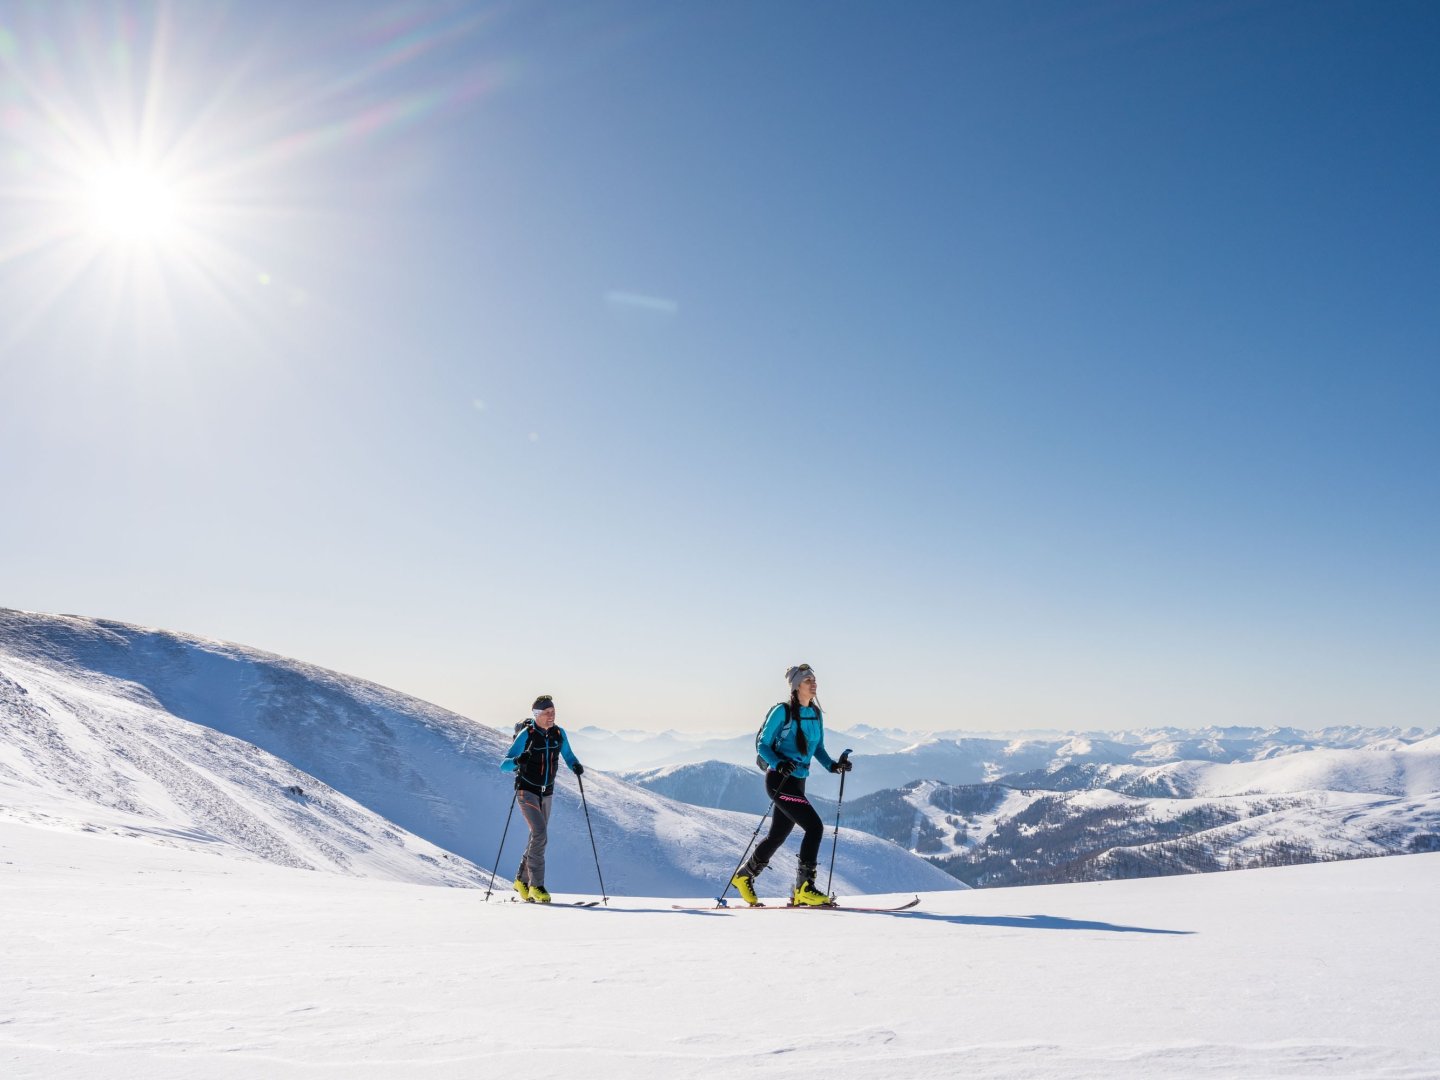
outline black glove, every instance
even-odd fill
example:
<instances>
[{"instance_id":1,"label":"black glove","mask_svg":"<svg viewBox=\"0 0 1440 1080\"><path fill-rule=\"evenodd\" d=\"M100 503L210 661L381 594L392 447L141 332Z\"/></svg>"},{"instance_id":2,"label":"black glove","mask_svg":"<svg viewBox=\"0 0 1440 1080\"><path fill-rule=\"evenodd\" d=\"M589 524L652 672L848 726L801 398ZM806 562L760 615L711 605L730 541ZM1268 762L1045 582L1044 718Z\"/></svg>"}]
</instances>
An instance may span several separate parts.
<instances>
[{"instance_id":1,"label":"black glove","mask_svg":"<svg viewBox=\"0 0 1440 1080\"><path fill-rule=\"evenodd\" d=\"M795 762L788 760L782 760L774 767L774 771L778 773L781 777L788 777L793 773L797 766Z\"/></svg>"},{"instance_id":2,"label":"black glove","mask_svg":"<svg viewBox=\"0 0 1440 1080\"><path fill-rule=\"evenodd\" d=\"M832 773L847 773L853 769L853 763L846 757L832 763L829 770Z\"/></svg>"},{"instance_id":3,"label":"black glove","mask_svg":"<svg viewBox=\"0 0 1440 1080\"><path fill-rule=\"evenodd\" d=\"M584 770L582 765L578 762L571 766L572 770L577 777L583 775Z\"/></svg>"}]
</instances>

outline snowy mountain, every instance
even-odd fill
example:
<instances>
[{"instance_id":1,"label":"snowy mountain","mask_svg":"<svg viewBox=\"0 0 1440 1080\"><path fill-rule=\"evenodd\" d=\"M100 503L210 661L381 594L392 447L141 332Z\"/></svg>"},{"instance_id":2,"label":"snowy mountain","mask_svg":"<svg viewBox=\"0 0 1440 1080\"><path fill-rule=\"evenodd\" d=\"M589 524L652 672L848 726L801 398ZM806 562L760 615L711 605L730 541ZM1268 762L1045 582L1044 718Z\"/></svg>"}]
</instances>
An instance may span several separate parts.
<instances>
[{"instance_id":1,"label":"snowy mountain","mask_svg":"<svg viewBox=\"0 0 1440 1080\"><path fill-rule=\"evenodd\" d=\"M715 734L688 733L671 730L659 732L627 731L613 732L592 725L577 730L585 738L598 767L617 772L643 772L681 765L718 761L748 769L755 765L755 734L773 702L757 710L753 724L734 732ZM917 737L886 731L860 724L845 731L827 727L826 744L836 757L844 748L853 748L857 754L877 755L895 752L915 743Z\"/></svg>"},{"instance_id":2,"label":"snowy mountain","mask_svg":"<svg viewBox=\"0 0 1440 1080\"><path fill-rule=\"evenodd\" d=\"M763 787L763 775L753 764L750 768L719 761L707 761L617 774L628 782L685 803L752 814L760 814L768 809L769 802Z\"/></svg>"},{"instance_id":3,"label":"snowy mountain","mask_svg":"<svg viewBox=\"0 0 1440 1080\"><path fill-rule=\"evenodd\" d=\"M1017 775L1071 768L1112 766L1116 775L1163 764L1203 762L1222 764L1270 761L1280 757L1327 749L1392 750L1437 736L1440 730L1344 727L1305 732L1294 729L1209 728L1193 732L1170 728L1139 732L1072 734L1047 738L1010 739L944 736L927 737L895 752L858 758L850 782L857 794L898 787L923 778L953 784L979 783Z\"/></svg>"},{"instance_id":4,"label":"snowy mountain","mask_svg":"<svg viewBox=\"0 0 1440 1080\"><path fill-rule=\"evenodd\" d=\"M1134 765L1091 765L1071 764L1009 777L1005 782L1018 787L1032 786L1059 790L1102 787L1129 794L1186 798L1257 793L1283 793L1314 790L1358 792L1399 796L1440 792L1440 739L1432 738L1414 743L1363 749L1322 749L1298 751L1259 760L1224 763L1181 761L1148 768Z\"/></svg>"},{"instance_id":5,"label":"snowy mountain","mask_svg":"<svg viewBox=\"0 0 1440 1080\"><path fill-rule=\"evenodd\" d=\"M1244 763L1323 749L1394 750L1440 736L1440 729L1335 727L1312 731L1289 728L1212 727L1193 731L1169 728L1101 733L1029 733L1023 737L947 732L926 734L860 725L847 729L827 726L826 743L833 751L854 747L856 768L847 781L847 797L902 787L916 780L936 780L949 784L983 783L1018 774L1053 771L1068 766L1134 766L1140 769L1176 762ZM682 734L613 733L586 727L586 737L603 751L608 768L645 772L714 760L749 769L754 764L753 731L726 737ZM834 799L833 781L823 775L816 778L818 793Z\"/></svg>"},{"instance_id":6,"label":"snowy mountain","mask_svg":"<svg viewBox=\"0 0 1440 1080\"><path fill-rule=\"evenodd\" d=\"M1440 850L1440 741L1432 739L1395 750L1317 750L1233 765L1187 762L1156 767L1071 765L984 785L949 785L927 780L859 798L845 808L845 824L882 836L929 858L972 885L1002 885L1174 874Z\"/></svg>"},{"instance_id":7,"label":"snowy mountain","mask_svg":"<svg viewBox=\"0 0 1440 1080\"><path fill-rule=\"evenodd\" d=\"M958 785L923 779L846 799L843 824L889 840L936 863L974 887L1173 874L1440 850L1440 736L1409 743L1386 734L1350 732L1345 736L1365 749L1299 749L1229 764L1190 760L1157 766L1106 763L1118 756L1119 740L1070 739L1061 744L1058 764L989 783ZM766 806L756 770L710 761L626 775L633 782L696 805L728 805L758 813ZM1220 747L1211 734L1165 740L1168 748ZM874 765L872 758L858 760L857 773ZM899 753L886 761L919 760ZM1247 749L1268 754L1265 747L1251 742ZM824 806L827 821L835 805Z\"/></svg>"},{"instance_id":8,"label":"snowy mountain","mask_svg":"<svg viewBox=\"0 0 1440 1080\"><path fill-rule=\"evenodd\" d=\"M155 843L195 847L284 865L419 882L475 885L494 863L513 793L511 778L496 767L512 736L377 685L249 648L113 622L0 610L0 818L143 836ZM588 769L584 789L609 892L661 896L705 894L725 880L755 828L753 817L684 805ZM955 880L886 841L848 830L840 838L836 888L850 893L945 887ZM558 785L549 852L551 888L567 892L598 892L595 863L574 779L567 774ZM513 874L524 840L518 814L511 824L500 873ZM793 874L793 854L775 862L775 881ZM578 734L572 741L584 761L587 744Z\"/></svg>"},{"instance_id":9,"label":"snowy mountain","mask_svg":"<svg viewBox=\"0 0 1440 1080\"><path fill-rule=\"evenodd\" d=\"M733 810L756 816L766 811L770 801L764 789L764 774L753 765L748 768L717 761L709 761L619 774L620 779L679 801L699 806ZM835 811L835 800L814 793L817 789L828 790L839 784L827 775L812 773L805 793L822 817L829 818Z\"/></svg>"},{"instance_id":10,"label":"snowy mountain","mask_svg":"<svg viewBox=\"0 0 1440 1080\"><path fill-rule=\"evenodd\" d=\"M364 806L281 759L237 738L178 718L147 700L138 687L123 687L105 679L67 677L10 655L0 659L0 712L5 736L0 745L0 818L152 840L168 846L213 850L287 866L430 884L480 885L485 877L479 868L400 828Z\"/></svg>"},{"instance_id":11,"label":"snowy mountain","mask_svg":"<svg viewBox=\"0 0 1440 1080\"><path fill-rule=\"evenodd\" d=\"M588 755L598 768L615 772L646 771L670 766L715 760L742 766L754 762L754 730L715 736L686 734L675 731L650 732L638 731L611 731L593 726L584 726L570 733L575 739L584 739Z\"/></svg>"},{"instance_id":12,"label":"snowy mountain","mask_svg":"<svg viewBox=\"0 0 1440 1080\"><path fill-rule=\"evenodd\" d=\"M538 1078L840 1078L981 1077L1035 1080L1193 1080L1200 1077L1440 1077L1440 1012L1433 1005L1440 953L1440 854L1181 878L922 894L918 909L889 915L818 911L675 911L670 901L627 896L595 910L481 902L482 893L295 870L119 837L0 819L0 1072L9 1080L230 1080L266 1076L449 1080L506 1073ZM785 964L804 977L806 1009L762 1008L757 992Z\"/></svg>"}]
</instances>

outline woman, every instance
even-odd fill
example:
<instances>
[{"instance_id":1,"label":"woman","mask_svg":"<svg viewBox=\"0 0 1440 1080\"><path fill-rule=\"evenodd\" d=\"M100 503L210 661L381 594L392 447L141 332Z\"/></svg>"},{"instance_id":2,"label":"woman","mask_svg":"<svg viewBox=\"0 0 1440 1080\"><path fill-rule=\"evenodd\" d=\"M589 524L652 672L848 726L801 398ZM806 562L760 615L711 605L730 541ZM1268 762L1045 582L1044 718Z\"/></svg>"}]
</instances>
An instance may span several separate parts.
<instances>
[{"instance_id":1,"label":"woman","mask_svg":"<svg viewBox=\"0 0 1440 1080\"><path fill-rule=\"evenodd\" d=\"M798 823L803 832L797 877L791 900L793 905L818 906L833 903L833 899L815 889L815 880L824 828L822 820L804 794L812 756L830 772L849 772L851 764L844 754L839 762L831 759L823 745L823 715L816 697L818 686L815 672L806 663L788 669L785 675L791 691L790 701L777 704L770 712L757 740L757 751L767 765L766 789L773 799L774 812L770 832L731 880L743 899L751 905L759 904L753 883Z\"/></svg>"},{"instance_id":2,"label":"woman","mask_svg":"<svg viewBox=\"0 0 1440 1080\"><path fill-rule=\"evenodd\" d=\"M514 890L527 902L551 903L551 897L545 887L545 852L555 777L561 756L577 776L583 775L583 767L573 754L564 731L555 724L555 706L551 695L541 695L532 704L533 722L526 721L501 764L501 770L516 772L517 801L530 832L530 837L514 882Z\"/></svg>"}]
</instances>

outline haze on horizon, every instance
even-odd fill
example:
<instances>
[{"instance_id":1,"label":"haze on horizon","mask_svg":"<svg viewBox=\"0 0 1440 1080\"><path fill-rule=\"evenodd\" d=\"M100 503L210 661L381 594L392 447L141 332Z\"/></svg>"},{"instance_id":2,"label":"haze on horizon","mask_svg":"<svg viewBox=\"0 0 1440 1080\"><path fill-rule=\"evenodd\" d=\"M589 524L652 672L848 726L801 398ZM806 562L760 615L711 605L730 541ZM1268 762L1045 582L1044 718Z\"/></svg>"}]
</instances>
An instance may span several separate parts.
<instances>
[{"instance_id":1,"label":"haze on horizon","mask_svg":"<svg viewBox=\"0 0 1440 1080\"><path fill-rule=\"evenodd\" d=\"M549 691L572 727L751 731L796 661L813 663L831 722L921 730L1111 730L1162 725L1435 726L1440 695L1440 305L1440 8L1419 1L862 6L410 3L16 5L0 14L0 606L119 620L235 641L370 679L499 726Z\"/></svg>"}]
</instances>

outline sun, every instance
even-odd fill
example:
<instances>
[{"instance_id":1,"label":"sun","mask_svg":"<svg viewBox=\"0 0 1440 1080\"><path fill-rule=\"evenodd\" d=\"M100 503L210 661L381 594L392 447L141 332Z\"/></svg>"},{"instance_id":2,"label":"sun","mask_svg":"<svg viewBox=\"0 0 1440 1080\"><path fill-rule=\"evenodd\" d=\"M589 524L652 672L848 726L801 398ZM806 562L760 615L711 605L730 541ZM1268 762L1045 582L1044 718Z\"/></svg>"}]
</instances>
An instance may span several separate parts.
<instances>
[{"instance_id":1,"label":"sun","mask_svg":"<svg viewBox=\"0 0 1440 1080\"><path fill-rule=\"evenodd\" d=\"M174 330L226 326L229 338L266 343L297 323L313 292L297 276L333 268L333 248L319 258L306 237L330 235L348 203L329 194L351 190L351 174L394 134L455 114L508 81L499 64L477 70L461 55L492 22L491 4L418 4L358 20L339 13L316 24L314 46L271 39L242 5L158 3L24 4L0 7L0 358L19 342L54 331L64 314L106 346L124 340L155 341Z\"/></svg>"},{"instance_id":2,"label":"sun","mask_svg":"<svg viewBox=\"0 0 1440 1080\"><path fill-rule=\"evenodd\" d=\"M103 240L117 244L157 246L173 242L178 234L181 215L181 202L176 187L157 171L139 164L108 165L97 170L86 187L85 203L90 228Z\"/></svg>"}]
</instances>

